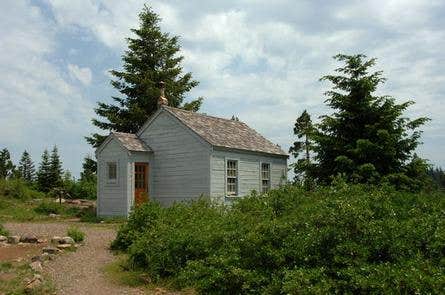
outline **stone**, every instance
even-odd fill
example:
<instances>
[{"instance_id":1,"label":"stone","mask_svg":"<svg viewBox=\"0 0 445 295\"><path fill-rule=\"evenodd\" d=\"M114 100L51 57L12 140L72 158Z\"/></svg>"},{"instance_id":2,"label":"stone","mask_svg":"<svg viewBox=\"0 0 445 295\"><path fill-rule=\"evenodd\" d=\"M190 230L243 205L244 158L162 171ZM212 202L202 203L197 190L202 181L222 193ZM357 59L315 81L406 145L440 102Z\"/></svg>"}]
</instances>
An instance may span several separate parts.
<instances>
[{"instance_id":1,"label":"stone","mask_svg":"<svg viewBox=\"0 0 445 295\"><path fill-rule=\"evenodd\" d=\"M68 237L63 237L59 243L62 244L75 244L75 242L72 238L67 236Z\"/></svg>"},{"instance_id":2,"label":"stone","mask_svg":"<svg viewBox=\"0 0 445 295\"><path fill-rule=\"evenodd\" d=\"M38 239L35 235L30 233L25 233L27 234L23 234L20 238L20 242L25 243L37 243Z\"/></svg>"},{"instance_id":3,"label":"stone","mask_svg":"<svg viewBox=\"0 0 445 295\"><path fill-rule=\"evenodd\" d=\"M37 243L42 244L42 243L46 243L48 241L45 239L39 239L38 238Z\"/></svg>"},{"instance_id":4,"label":"stone","mask_svg":"<svg viewBox=\"0 0 445 295\"><path fill-rule=\"evenodd\" d=\"M35 274L33 278L26 284L25 289L25 293L28 294L32 294L36 288L40 287L43 281L43 279L41 275Z\"/></svg>"},{"instance_id":5,"label":"stone","mask_svg":"<svg viewBox=\"0 0 445 295\"><path fill-rule=\"evenodd\" d=\"M6 236L0 235L0 242L4 242L8 240L8 238Z\"/></svg>"},{"instance_id":6,"label":"stone","mask_svg":"<svg viewBox=\"0 0 445 295\"><path fill-rule=\"evenodd\" d=\"M47 261L51 260L50 261L54 260L56 256L55 254L44 253L40 256L43 261Z\"/></svg>"},{"instance_id":7,"label":"stone","mask_svg":"<svg viewBox=\"0 0 445 295\"><path fill-rule=\"evenodd\" d=\"M52 213L51 214L50 212L49 217L54 218L56 218L60 216L60 215Z\"/></svg>"},{"instance_id":8,"label":"stone","mask_svg":"<svg viewBox=\"0 0 445 295\"><path fill-rule=\"evenodd\" d=\"M35 261L29 264L29 265L33 271L38 272L44 271L43 270L43 269L40 261Z\"/></svg>"},{"instance_id":9,"label":"stone","mask_svg":"<svg viewBox=\"0 0 445 295\"><path fill-rule=\"evenodd\" d=\"M52 247L46 247L42 249L43 254L44 253L53 254L57 254L61 251L59 249Z\"/></svg>"},{"instance_id":10,"label":"stone","mask_svg":"<svg viewBox=\"0 0 445 295\"><path fill-rule=\"evenodd\" d=\"M60 244L56 247L61 250L68 249L72 247L72 244Z\"/></svg>"},{"instance_id":11,"label":"stone","mask_svg":"<svg viewBox=\"0 0 445 295\"><path fill-rule=\"evenodd\" d=\"M8 239L8 243L11 244L18 244L20 240L20 237L18 236L9 236Z\"/></svg>"},{"instance_id":12,"label":"stone","mask_svg":"<svg viewBox=\"0 0 445 295\"><path fill-rule=\"evenodd\" d=\"M51 239L51 243L55 244L59 244L62 239L61 237L57 236L53 236Z\"/></svg>"},{"instance_id":13,"label":"stone","mask_svg":"<svg viewBox=\"0 0 445 295\"><path fill-rule=\"evenodd\" d=\"M42 262L43 260L42 256L40 255L35 255L37 256L33 256L31 259L31 262L39 261Z\"/></svg>"}]
</instances>

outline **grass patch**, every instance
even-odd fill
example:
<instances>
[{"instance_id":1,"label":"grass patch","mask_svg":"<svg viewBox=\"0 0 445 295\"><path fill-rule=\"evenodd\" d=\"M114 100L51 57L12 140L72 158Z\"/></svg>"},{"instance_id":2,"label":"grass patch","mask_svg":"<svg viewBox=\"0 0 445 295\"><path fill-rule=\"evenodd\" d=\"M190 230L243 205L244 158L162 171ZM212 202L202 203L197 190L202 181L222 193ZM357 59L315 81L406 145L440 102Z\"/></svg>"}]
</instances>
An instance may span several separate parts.
<instances>
[{"instance_id":1,"label":"grass patch","mask_svg":"<svg viewBox=\"0 0 445 295\"><path fill-rule=\"evenodd\" d=\"M71 237L76 243L78 243L84 241L85 237L85 233L80 230L76 227L70 227L67 231L67 236Z\"/></svg>"},{"instance_id":2,"label":"grass patch","mask_svg":"<svg viewBox=\"0 0 445 295\"><path fill-rule=\"evenodd\" d=\"M31 293L25 293L26 282L24 281L31 279L34 273L31 268L27 264L23 263L18 264L9 262L0 262L0 294L33 294L37 295L44 294L54 294L55 289L52 283L45 276L41 286L37 288Z\"/></svg>"},{"instance_id":3,"label":"grass patch","mask_svg":"<svg viewBox=\"0 0 445 295\"><path fill-rule=\"evenodd\" d=\"M9 234L9 233L4 227L1 223L0 225L0 235L4 236L8 236Z\"/></svg>"}]
</instances>

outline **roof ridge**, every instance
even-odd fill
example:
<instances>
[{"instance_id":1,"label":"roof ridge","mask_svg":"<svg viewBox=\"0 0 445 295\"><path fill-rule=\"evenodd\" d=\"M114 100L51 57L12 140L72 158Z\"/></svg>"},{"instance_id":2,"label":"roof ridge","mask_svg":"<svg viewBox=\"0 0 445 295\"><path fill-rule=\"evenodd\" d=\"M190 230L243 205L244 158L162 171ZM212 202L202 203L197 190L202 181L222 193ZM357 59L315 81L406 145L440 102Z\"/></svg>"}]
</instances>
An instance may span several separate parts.
<instances>
[{"instance_id":1,"label":"roof ridge","mask_svg":"<svg viewBox=\"0 0 445 295\"><path fill-rule=\"evenodd\" d=\"M184 112L185 112L202 116L216 119L220 120L224 120L224 121L240 123L246 125L248 125L244 122L239 120L237 121L231 119L223 118L206 114L196 112L183 109L179 108L177 108L169 106L163 106L163 108L168 109L166 110L171 109L178 110Z\"/></svg>"}]
</instances>

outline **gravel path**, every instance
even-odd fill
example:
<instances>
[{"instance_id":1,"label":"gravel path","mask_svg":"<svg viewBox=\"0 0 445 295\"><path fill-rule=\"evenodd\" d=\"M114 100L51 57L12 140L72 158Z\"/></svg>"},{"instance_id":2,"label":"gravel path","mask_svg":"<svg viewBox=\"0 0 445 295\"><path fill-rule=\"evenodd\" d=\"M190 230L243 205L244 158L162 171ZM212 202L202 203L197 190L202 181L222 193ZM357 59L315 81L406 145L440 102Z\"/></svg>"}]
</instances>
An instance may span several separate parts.
<instances>
[{"instance_id":1,"label":"gravel path","mask_svg":"<svg viewBox=\"0 0 445 295\"><path fill-rule=\"evenodd\" d=\"M103 266L113 261L115 259L108 249L109 244L115 237L116 231L109 226L95 225L76 223L73 224L86 233L86 243L74 252L65 253L59 256L53 261L51 261L44 266L44 271L52 278L57 290L57 294L104 294L108 295L119 294L144 294L143 290L117 285L106 279L102 271ZM6 223L5 226L10 232L18 235L29 232L33 233L38 236L43 236L50 239L53 235L65 236L67 229L74 223L61 223Z\"/></svg>"}]
</instances>

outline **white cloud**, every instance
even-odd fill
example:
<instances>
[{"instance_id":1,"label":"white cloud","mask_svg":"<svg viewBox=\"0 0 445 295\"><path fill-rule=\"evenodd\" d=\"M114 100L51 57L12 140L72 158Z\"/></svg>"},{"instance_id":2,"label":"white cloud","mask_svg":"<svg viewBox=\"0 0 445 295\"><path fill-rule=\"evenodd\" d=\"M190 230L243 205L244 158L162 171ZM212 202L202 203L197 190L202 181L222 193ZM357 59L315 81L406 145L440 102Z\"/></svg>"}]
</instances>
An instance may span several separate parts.
<instances>
[{"instance_id":1,"label":"white cloud","mask_svg":"<svg viewBox=\"0 0 445 295\"><path fill-rule=\"evenodd\" d=\"M71 77L76 79L80 81L81 83L85 85L89 85L91 83L92 79L92 73L90 68L86 67L82 68L77 65L69 64L68 65L68 70Z\"/></svg>"}]
</instances>

